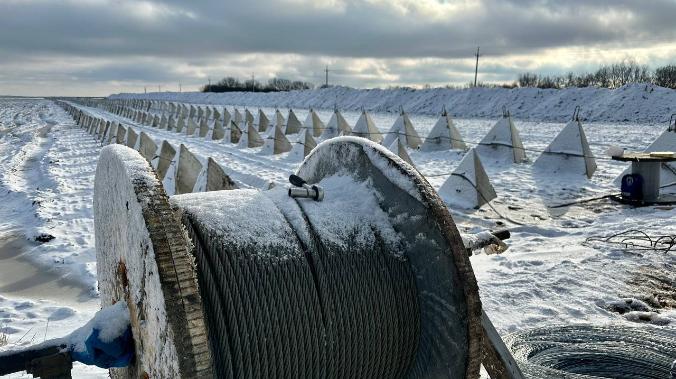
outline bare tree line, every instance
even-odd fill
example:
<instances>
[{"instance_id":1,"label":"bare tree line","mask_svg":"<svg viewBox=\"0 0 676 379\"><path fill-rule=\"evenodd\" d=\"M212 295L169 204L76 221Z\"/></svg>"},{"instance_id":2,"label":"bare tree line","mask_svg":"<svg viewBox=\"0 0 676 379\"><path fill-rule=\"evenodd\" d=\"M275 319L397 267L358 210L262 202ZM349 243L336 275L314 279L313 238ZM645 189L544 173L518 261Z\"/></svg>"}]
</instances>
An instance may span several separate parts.
<instances>
[{"instance_id":1,"label":"bare tree line","mask_svg":"<svg viewBox=\"0 0 676 379\"><path fill-rule=\"evenodd\" d=\"M618 63L600 66L595 72L581 74L570 72L564 75L539 75L532 73L526 73L520 74L512 87L534 87L546 89L551 88L587 87L618 88L631 83L652 83L667 88L676 89L676 65L668 65L660 67L652 71L645 65L638 64L634 61L624 61Z\"/></svg>"},{"instance_id":2,"label":"bare tree line","mask_svg":"<svg viewBox=\"0 0 676 379\"><path fill-rule=\"evenodd\" d=\"M263 84L257 80L251 79L242 82L238 79L233 77L227 77L214 84L209 84L205 85L201 88L201 92L234 92L238 91L243 92L247 91L264 92L273 92L297 90L311 89L315 86L311 83L300 81L293 81L282 78L273 78L268 80L266 84Z\"/></svg>"}]
</instances>

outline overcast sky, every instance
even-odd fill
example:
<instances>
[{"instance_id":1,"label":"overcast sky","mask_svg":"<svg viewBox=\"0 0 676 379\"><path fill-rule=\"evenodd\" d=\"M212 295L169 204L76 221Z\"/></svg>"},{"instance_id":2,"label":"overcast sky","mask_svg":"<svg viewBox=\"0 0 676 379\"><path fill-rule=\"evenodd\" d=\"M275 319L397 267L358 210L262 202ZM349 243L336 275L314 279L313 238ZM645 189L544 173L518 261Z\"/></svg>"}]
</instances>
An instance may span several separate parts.
<instances>
[{"instance_id":1,"label":"overcast sky","mask_svg":"<svg viewBox=\"0 0 676 379\"><path fill-rule=\"evenodd\" d=\"M0 0L0 94L31 95L101 95L130 91L177 90L180 82L184 91L195 90L210 79L215 81L227 75L247 79L254 73L257 79L264 81L275 76L321 84L324 80L324 66L329 64L329 83L361 87L386 87L392 85L429 85L463 84L473 80L475 47L482 46L478 80L492 82L514 81L518 73L527 71L544 74L592 70L601 64L629 59L654 67L676 61L676 0L259 0L167 0L163 1L101 0Z\"/></svg>"}]
</instances>

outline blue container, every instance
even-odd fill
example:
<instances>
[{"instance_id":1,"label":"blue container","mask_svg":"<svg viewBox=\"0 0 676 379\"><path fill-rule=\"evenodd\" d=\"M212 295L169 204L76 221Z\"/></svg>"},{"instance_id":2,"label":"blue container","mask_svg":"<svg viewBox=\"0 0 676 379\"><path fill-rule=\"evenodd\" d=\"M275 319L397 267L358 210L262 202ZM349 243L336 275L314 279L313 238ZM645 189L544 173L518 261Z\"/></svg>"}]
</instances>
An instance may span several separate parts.
<instances>
[{"instance_id":1,"label":"blue container","mask_svg":"<svg viewBox=\"0 0 676 379\"><path fill-rule=\"evenodd\" d=\"M639 201L643 199L643 179L641 175L636 173L623 175L621 185L621 193L622 197L626 199Z\"/></svg>"}]
</instances>

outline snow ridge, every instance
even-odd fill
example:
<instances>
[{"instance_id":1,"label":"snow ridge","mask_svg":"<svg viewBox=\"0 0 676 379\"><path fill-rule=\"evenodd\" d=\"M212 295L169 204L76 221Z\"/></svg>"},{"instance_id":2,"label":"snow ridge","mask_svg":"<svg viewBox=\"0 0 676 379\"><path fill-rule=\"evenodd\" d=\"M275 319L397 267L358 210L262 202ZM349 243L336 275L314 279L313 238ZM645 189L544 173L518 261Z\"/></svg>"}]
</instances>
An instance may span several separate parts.
<instances>
[{"instance_id":1,"label":"snow ridge","mask_svg":"<svg viewBox=\"0 0 676 379\"><path fill-rule=\"evenodd\" d=\"M514 117L521 120L542 121L561 121L570 119L572 110L578 105L582 108L581 117L584 122L623 122L660 123L668 121L676 103L676 91L650 84L630 84L617 89L595 88L540 89L536 88L486 88L452 89L441 88L417 90L408 88L392 89L356 89L345 87L335 87L320 89L271 93L231 92L227 93L171 92L140 94L129 93L113 95L109 98L127 98L148 99L194 103L248 106L329 109L337 108L343 110L381 112L399 112L401 107L411 114L438 114L444 105L455 118L494 118L504 106Z\"/></svg>"}]
</instances>

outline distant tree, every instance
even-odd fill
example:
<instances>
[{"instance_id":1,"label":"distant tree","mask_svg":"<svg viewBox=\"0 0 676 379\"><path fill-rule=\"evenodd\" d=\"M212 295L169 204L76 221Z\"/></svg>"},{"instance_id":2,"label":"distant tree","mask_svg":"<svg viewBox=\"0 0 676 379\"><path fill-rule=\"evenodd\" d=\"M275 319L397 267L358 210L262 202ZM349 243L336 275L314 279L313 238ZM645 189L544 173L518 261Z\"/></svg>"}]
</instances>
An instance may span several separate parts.
<instances>
[{"instance_id":1,"label":"distant tree","mask_svg":"<svg viewBox=\"0 0 676 379\"><path fill-rule=\"evenodd\" d=\"M519 86L522 87L536 87L538 82L538 78L536 74L528 73L522 73L524 74L519 74L517 81Z\"/></svg>"},{"instance_id":2,"label":"distant tree","mask_svg":"<svg viewBox=\"0 0 676 379\"><path fill-rule=\"evenodd\" d=\"M657 68L655 71L654 78L654 83L659 86L667 88L676 89L676 65L668 65Z\"/></svg>"}]
</instances>

